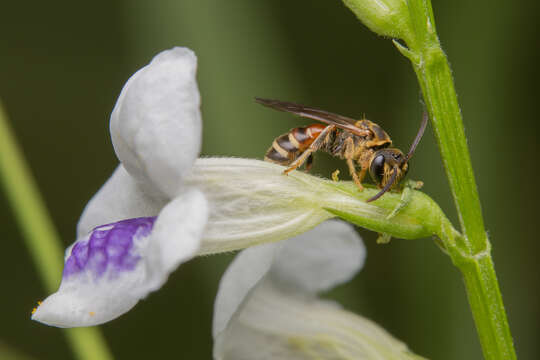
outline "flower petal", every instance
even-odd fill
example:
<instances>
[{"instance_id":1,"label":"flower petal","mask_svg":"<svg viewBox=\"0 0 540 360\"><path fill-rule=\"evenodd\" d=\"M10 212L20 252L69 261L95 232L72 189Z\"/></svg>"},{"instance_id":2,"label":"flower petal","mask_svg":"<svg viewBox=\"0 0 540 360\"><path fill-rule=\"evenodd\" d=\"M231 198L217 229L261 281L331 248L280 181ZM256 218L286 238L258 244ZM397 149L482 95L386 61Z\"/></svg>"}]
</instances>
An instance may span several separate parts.
<instances>
[{"instance_id":1,"label":"flower petal","mask_svg":"<svg viewBox=\"0 0 540 360\"><path fill-rule=\"evenodd\" d=\"M314 292L327 289L350 278L363 265L365 250L359 237L350 225L335 221L327 221L316 228L298 237L276 244L267 244L243 250L235 259L222 278L215 305L214 330L214 358L219 360L308 359L422 359L409 351L406 345L396 339L376 324L369 320L342 309L334 303L317 299Z\"/></svg>"},{"instance_id":2,"label":"flower petal","mask_svg":"<svg viewBox=\"0 0 540 360\"><path fill-rule=\"evenodd\" d=\"M165 195L171 198L179 193L182 182L199 153L201 144L201 132L200 97L195 77L196 73L197 61L195 54L187 48L174 48L163 52L154 57L150 64L141 69L131 77L124 87L111 116L110 125L111 135L116 154L130 174L152 189L158 189Z\"/></svg>"},{"instance_id":3,"label":"flower petal","mask_svg":"<svg viewBox=\"0 0 540 360\"><path fill-rule=\"evenodd\" d=\"M97 227L87 236L78 240L71 248L66 259L62 280L59 290L43 301L33 315L32 319L46 324L61 327L87 326L96 325L110 320L128 311L136 304L138 300L146 295L146 285L147 272L143 257L149 241L151 230L154 224L155 217L130 219Z\"/></svg>"},{"instance_id":4,"label":"flower petal","mask_svg":"<svg viewBox=\"0 0 540 360\"><path fill-rule=\"evenodd\" d=\"M213 328L212 330L214 339L226 328L231 318L252 289L268 272L272 263L275 252L283 245L280 243L274 243L270 244L263 244L243 250L228 267L220 282L219 287L218 294L215 301L214 308Z\"/></svg>"},{"instance_id":5,"label":"flower petal","mask_svg":"<svg viewBox=\"0 0 540 360\"><path fill-rule=\"evenodd\" d=\"M274 259L269 276L276 285L293 288L297 291L312 293L329 290L339 284L347 282L362 268L365 261L366 253L365 247L359 236L352 225L338 220L329 220L310 231L286 242Z\"/></svg>"},{"instance_id":6,"label":"flower petal","mask_svg":"<svg viewBox=\"0 0 540 360\"><path fill-rule=\"evenodd\" d=\"M203 194L198 189L190 189L169 203L160 213L152 232L151 239L149 246L149 264L151 264L151 270L156 272L154 279L153 284L149 286L151 291L158 290L165 282L169 273L173 271L182 263L195 256L199 248L202 235L208 219L208 204Z\"/></svg>"},{"instance_id":7,"label":"flower petal","mask_svg":"<svg viewBox=\"0 0 540 360\"><path fill-rule=\"evenodd\" d=\"M124 219L140 217L157 216L168 200L150 194L140 186L121 164L97 193L93 197L86 206L82 214L77 227L77 237L81 238L85 236L93 229L102 224L112 223Z\"/></svg>"},{"instance_id":8,"label":"flower petal","mask_svg":"<svg viewBox=\"0 0 540 360\"><path fill-rule=\"evenodd\" d=\"M204 234L200 254L207 254L231 251L267 242L286 239L307 231L325 220L334 216L322 208L326 204L345 204L353 201L350 196L334 190L330 191L321 179L296 171L286 176L282 175L283 167L270 163L257 160L233 158L203 158L196 161L192 174L186 179L186 183L201 188L210 203L210 218ZM365 203L357 200L360 209Z\"/></svg>"},{"instance_id":9,"label":"flower petal","mask_svg":"<svg viewBox=\"0 0 540 360\"><path fill-rule=\"evenodd\" d=\"M260 245L242 251L231 264L222 278L215 304L213 331L214 337L223 330L248 294L265 275L276 285L304 292L315 292L329 289L338 284L349 280L362 267L365 257L365 248L360 238L352 226L343 222L333 220L322 223L316 228L294 238L280 243Z\"/></svg>"},{"instance_id":10,"label":"flower petal","mask_svg":"<svg viewBox=\"0 0 540 360\"><path fill-rule=\"evenodd\" d=\"M214 343L214 359L223 360L308 359L398 359L410 360L422 358L410 352L406 345L395 338L385 330L372 321L342 309L334 304L325 301L296 296L273 287L271 281L264 280L250 294L225 331L219 334Z\"/></svg>"},{"instance_id":11,"label":"flower petal","mask_svg":"<svg viewBox=\"0 0 540 360\"><path fill-rule=\"evenodd\" d=\"M97 227L87 236L79 239L68 251L61 284L59 290L44 300L34 313L32 319L51 325L61 327L89 326L101 324L117 317L131 309L138 301L163 285L169 275L181 262L190 258L196 253L207 217L207 205L204 197L198 190L190 190L174 200L163 209L158 218L148 217L129 219Z\"/></svg>"}]
</instances>

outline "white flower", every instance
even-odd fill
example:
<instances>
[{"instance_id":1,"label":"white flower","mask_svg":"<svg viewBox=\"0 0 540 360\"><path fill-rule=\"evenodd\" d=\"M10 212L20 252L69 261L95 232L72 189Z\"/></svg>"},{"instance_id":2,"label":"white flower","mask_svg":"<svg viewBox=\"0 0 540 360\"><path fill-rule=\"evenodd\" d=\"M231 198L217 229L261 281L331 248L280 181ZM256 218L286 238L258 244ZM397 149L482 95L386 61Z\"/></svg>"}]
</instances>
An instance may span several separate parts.
<instances>
[{"instance_id":1,"label":"white flower","mask_svg":"<svg viewBox=\"0 0 540 360\"><path fill-rule=\"evenodd\" d=\"M162 286L170 273L182 263L197 255L231 251L262 243L286 239L302 233L335 215L325 209L351 212L362 218L363 225L376 227L385 222L389 211L359 199L374 195L377 190L367 189L357 197L352 196L346 185L336 186L333 182L296 171L286 176L282 175L283 167L257 160L226 158L196 159L200 151L201 131L200 99L196 81L196 56L187 48L175 48L156 55L151 63L134 74L124 86L111 116L110 128L114 149L121 163L110 178L88 203L77 225L77 241L66 251L64 272L59 290L44 301L33 314L32 319L51 325L65 327L96 325L113 319L129 310L141 299ZM394 223L416 234L422 227L408 217L395 216Z\"/></svg>"},{"instance_id":2,"label":"white flower","mask_svg":"<svg viewBox=\"0 0 540 360\"><path fill-rule=\"evenodd\" d=\"M159 54L146 66L133 75L124 87L111 116L110 127L114 147L121 164L102 188L88 204L79 222L77 242L67 250L62 282L58 291L44 300L33 315L33 319L47 324L63 327L96 325L110 320L129 310L142 298L163 285L169 274L181 263L194 256L199 249L201 236L208 218L207 201L201 191L183 183L200 151L201 132L200 99L195 77L196 71L196 56L190 49L175 48Z\"/></svg>"},{"instance_id":3,"label":"white flower","mask_svg":"<svg viewBox=\"0 0 540 360\"><path fill-rule=\"evenodd\" d=\"M214 358L218 360L301 359L421 359L409 351L404 343L397 340L376 324L369 320L344 310L337 304L319 299L316 294L349 280L364 265L365 247L351 225L336 221L327 221L316 228L292 239L277 244L265 244L242 251L228 268L221 281L215 304L213 331L214 341Z\"/></svg>"}]
</instances>

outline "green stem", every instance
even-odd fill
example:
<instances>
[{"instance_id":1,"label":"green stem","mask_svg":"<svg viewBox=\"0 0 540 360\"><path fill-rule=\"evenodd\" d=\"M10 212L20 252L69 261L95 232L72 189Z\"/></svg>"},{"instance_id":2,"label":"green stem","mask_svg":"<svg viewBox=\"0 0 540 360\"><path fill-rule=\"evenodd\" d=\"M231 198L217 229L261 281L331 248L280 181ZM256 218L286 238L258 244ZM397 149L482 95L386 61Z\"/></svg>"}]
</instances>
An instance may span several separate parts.
<instances>
[{"instance_id":1,"label":"green stem","mask_svg":"<svg viewBox=\"0 0 540 360\"><path fill-rule=\"evenodd\" d=\"M371 29L379 34L405 40L406 46L396 41L394 43L400 52L410 59L418 79L430 117L457 210L463 235L441 228L440 239L453 262L462 272L467 290L469 301L483 350L486 359L515 359L516 355L491 256L491 246L485 230L478 193L466 140L463 123L449 65L438 39L430 0L343 0L346 5Z\"/></svg>"},{"instance_id":2,"label":"green stem","mask_svg":"<svg viewBox=\"0 0 540 360\"><path fill-rule=\"evenodd\" d=\"M8 123L7 117L0 102L0 180L3 184L7 197L11 204L29 250L44 284L48 292L53 292L57 290L63 265L63 253L62 246L31 173L24 160L22 153L18 147ZM77 329L66 329L65 333L77 358L87 360L109 359L113 358L98 328L81 328Z\"/></svg>"},{"instance_id":3,"label":"green stem","mask_svg":"<svg viewBox=\"0 0 540 360\"><path fill-rule=\"evenodd\" d=\"M473 314L485 357L487 359L516 359L513 343L497 281L493 262L489 251L474 256L470 262L460 268L463 274L465 284L468 291L468 297L471 309Z\"/></svg>"},{"instance_id":4,"label":"green stem","mask_svg":"<svg viewBox=\"0 0 540 360\"><path fill-rule=\"evenodd\" d=\"M408 0L413 37L407 39L408 51L404 51L403 47L397 46L411 61L420 84L441 154L445 169L456 206L463 235L462 241L456 242L456 251L448 252L454 263L462 272L467 290L469 301L483 350L486 359L515 359L516 355L491 256L491 246L485 230L478 193L466 140L462 118L458 103L451 72L447 59L440 45L436 32L430 0Z\"/></svg>"}]
</instances>

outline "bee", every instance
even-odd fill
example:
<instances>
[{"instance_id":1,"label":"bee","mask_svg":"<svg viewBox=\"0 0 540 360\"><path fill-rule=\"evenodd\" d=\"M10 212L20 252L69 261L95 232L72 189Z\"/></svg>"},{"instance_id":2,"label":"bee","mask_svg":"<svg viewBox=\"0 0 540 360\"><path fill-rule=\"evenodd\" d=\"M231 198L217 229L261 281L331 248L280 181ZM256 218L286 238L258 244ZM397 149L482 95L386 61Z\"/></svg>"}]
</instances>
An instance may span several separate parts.
<instances>
[{"instance_id":1,"label":"bee","mask_svg":"<svg viewBox=\"0 0 540 360\"><path fill-rule=\"evenodd\" d=\"M425 111L421 125L407 155L397 148L391 148L392 141L386 132L377 124L366 119L357 120L325 111L289 102L259 98L255 98L256 102L265 106L281 111L288 112L324 123L295 128L275 139L264 157L265 161L287 166L283 174L287 174L305 163L307 172L311 168L313 161L313 153L319 150L326 152L341 159L345 159L350 173L359 190L363 190L362 182L368 170L371 177L380 190L376 195L366 201L370 202L376 200L399 183L405 176L409 169L408 163L412 156L425 130L429 117ZM356 168L358 164L360 168L358 174Z\"/></svg>"}]
</instances>

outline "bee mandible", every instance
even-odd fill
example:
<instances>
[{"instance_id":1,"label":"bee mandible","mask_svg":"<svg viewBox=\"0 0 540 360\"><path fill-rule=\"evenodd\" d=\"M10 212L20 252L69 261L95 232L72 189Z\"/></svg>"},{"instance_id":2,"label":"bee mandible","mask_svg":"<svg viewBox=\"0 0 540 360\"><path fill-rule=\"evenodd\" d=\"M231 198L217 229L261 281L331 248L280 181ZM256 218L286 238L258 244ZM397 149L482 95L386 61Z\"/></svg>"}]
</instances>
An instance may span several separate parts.
<instances>
[{"instance_id":1,"label":"bee mandible","mask_svg":"<svg viewBox=\"0 0 540 360\"><path fill-rule=\"evenodd\" d=\"M424 112L421 126L406 156L398 148L391 148L392 141L388 135L379 125L366 119L357 120L306 106L289 102L259 98L255 98L256 102L274 109L295 114L307 118L319 121L326 124L314 124L303 127L294 128L288 132L276 138L264 157L265 161L279 164L287 167L283 174L291 172L305 163L307 172L311 168L313 161L313 153L320 150L342 159L345 159L350 173L359 190L363 190L362 182L368 170L371 177L380 190L376 195L366 201L370 202L376 200L396 185L405 177L409 168L408 164L423 134L428 122L428 114ZM360 170L357 174L356 164L360 165Z\"/></svg>"}]
</instances>

